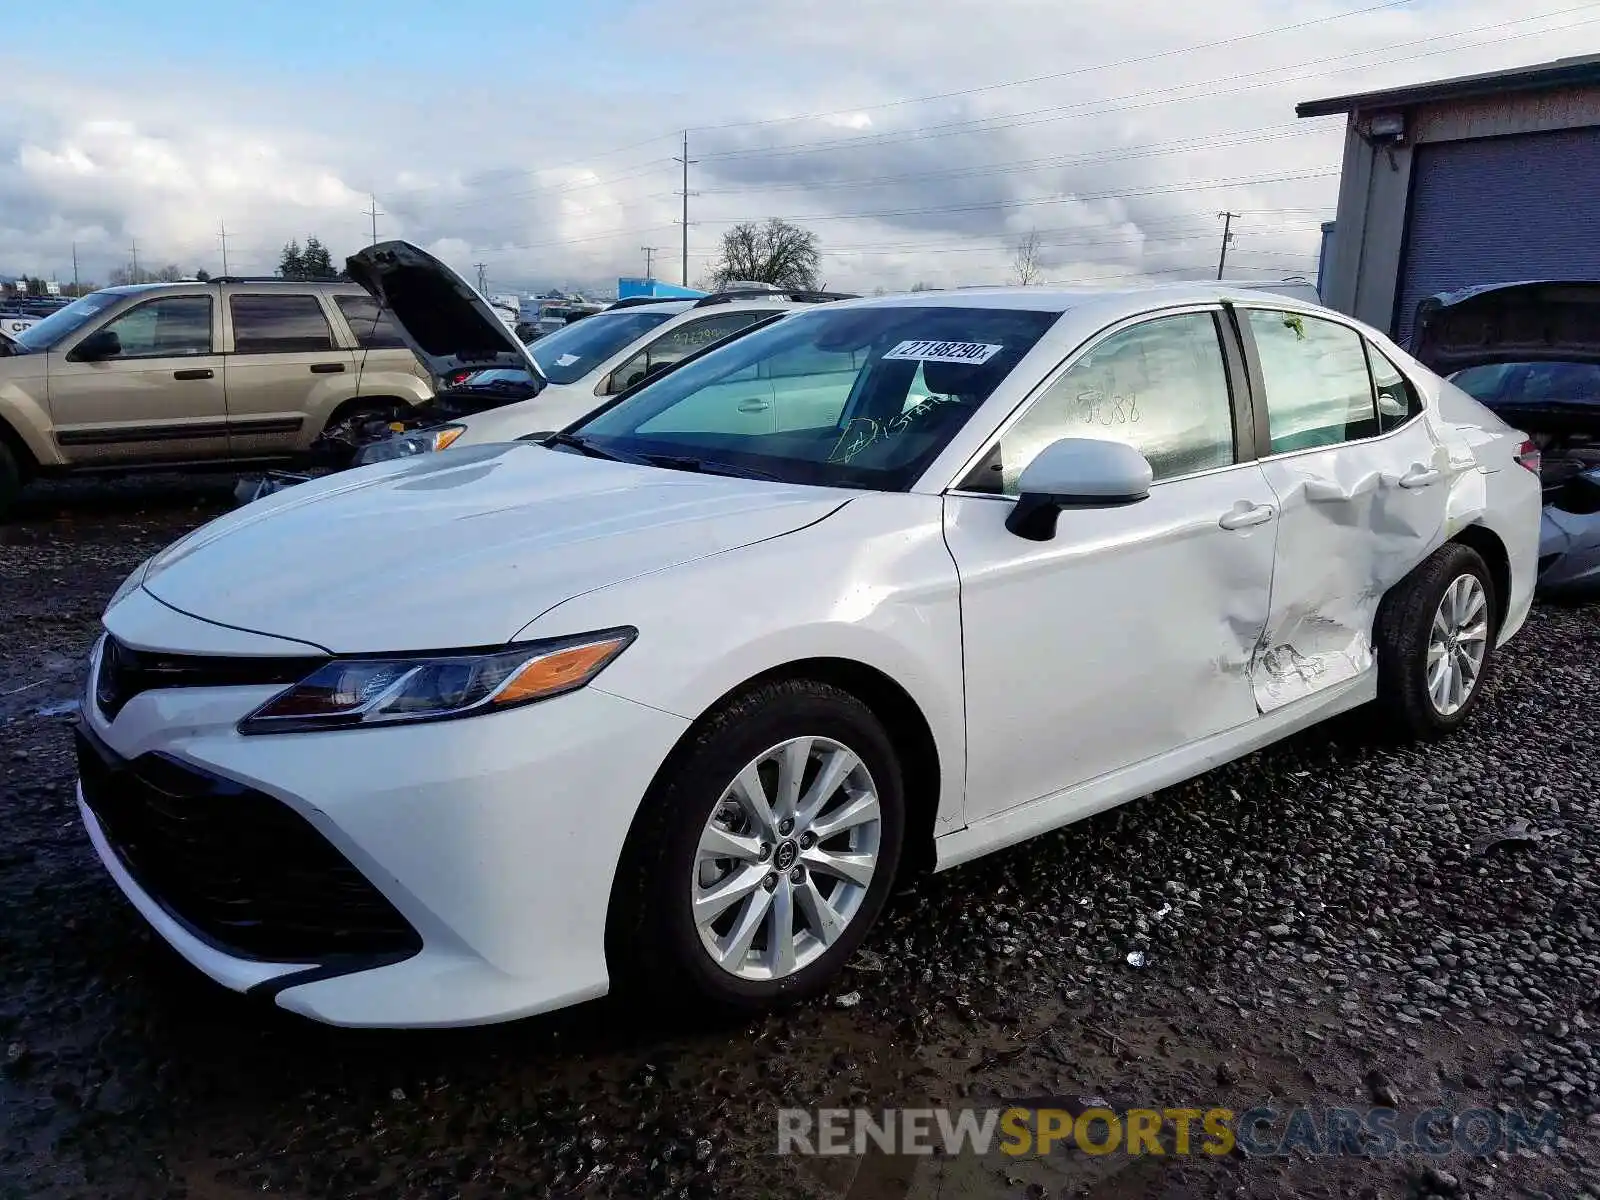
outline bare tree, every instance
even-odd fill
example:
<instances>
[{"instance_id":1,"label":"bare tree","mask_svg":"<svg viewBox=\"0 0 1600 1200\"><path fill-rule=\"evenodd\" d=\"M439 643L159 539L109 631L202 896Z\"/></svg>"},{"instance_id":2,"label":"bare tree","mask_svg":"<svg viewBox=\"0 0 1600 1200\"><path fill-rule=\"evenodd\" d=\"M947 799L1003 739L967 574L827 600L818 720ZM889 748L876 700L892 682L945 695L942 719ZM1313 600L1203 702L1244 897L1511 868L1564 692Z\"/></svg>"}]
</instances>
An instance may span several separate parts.
<instances>
[{"instance_id":1,"label":"bare tree","mask_svg":"<svg viewBox=\"0 0 1600 1200\"><path fill-rule=\"evenodd\" d=\"M1031 286L1039 281L1041 273L1039 259L1041 246L1038 230L1030 230L1027 234L1020 238L1016 244L1012 260L1012 266L1015 282L1021 287Z\"/></svg>"},{"instance_id":2,"label":"bare tree","mask_svg":"<svg viewBox=\"0 0 1600 1200\"><path fill-rule=\"evenodd\" d=\"M937 290L932 285L925 281L918 281L912 284L909 290L913 293L919 293Z\"/></svg>"},{"instance_id":3,"label":"bare tree","mask_svg":"<svg viewBox=\"0 0 1600 1200\"><path fill-rule=\"evenodd\" d=\"M763 225L744 223L734 226L723 235L720 257L712 271L712 281L719 288L736 281L752 281L799 290L816 289L820 264L820 252L815 234L778 218L772 218Z\"/></svg>"}]
</instances>

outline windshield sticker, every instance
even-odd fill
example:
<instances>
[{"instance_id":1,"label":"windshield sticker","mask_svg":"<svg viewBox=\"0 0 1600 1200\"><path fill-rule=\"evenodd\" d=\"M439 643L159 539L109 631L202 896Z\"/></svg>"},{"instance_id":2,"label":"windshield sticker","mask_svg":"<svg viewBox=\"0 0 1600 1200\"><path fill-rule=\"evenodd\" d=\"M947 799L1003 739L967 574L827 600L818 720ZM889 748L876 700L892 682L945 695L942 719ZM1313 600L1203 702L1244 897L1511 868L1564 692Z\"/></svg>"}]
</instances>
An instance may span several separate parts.
<instances>
[{"instance_id":1,"label":"windshield sticker","mask_svg":"<svg viewBox=\"0 0 1600 1200\"><path fill-rule=\"evenodd\" d=\"M993 344L922 340L918 341L902 341L884 356L884 360L961 363L981 365L1003 349L1003 345Z\"/></svg>"},{"instance_id":2,"label":"windshield sticker","mask_svg":"<svg viewBox=\"0 0 1600 1200\"><path fill-rule=\"evenodd\" d=\"M555 360L556 367L565 367L570 366L580 361L580 356L569 353L564 353Z\"/></svg>"}]
</instances>

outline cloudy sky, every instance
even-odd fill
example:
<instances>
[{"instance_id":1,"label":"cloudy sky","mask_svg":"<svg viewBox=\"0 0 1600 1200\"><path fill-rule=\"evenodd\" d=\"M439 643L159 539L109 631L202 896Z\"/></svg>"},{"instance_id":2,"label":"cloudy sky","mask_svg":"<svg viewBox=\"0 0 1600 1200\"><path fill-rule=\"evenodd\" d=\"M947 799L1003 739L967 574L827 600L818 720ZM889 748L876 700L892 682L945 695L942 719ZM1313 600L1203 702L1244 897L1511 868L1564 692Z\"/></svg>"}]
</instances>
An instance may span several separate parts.
<instances>
[{"instance_id":1,"label":"cloudy sky","mask_svg":"<svg viewBox=\"0 0 1600 1200\"><path fill-rule=\"evenodd\" d=\"M1295 120L1297 101L1550 59L1600 48L1600 4L1560 0L1237 0L1229 5L1130 3L1126 0L463 0L292 0L247 5L155 0L138 3L8 4L0 44L0 270L70 279L74 243L83 279L102 281L136 249L141 266L221 269L221 224L232 271L270 271L285 240L316 234L340 257L370 241L369 196L377 196L379 237L403 237L433 249L465 273L485 262L491 289L604 284L643 272L646 247L656 247L657 276L676 282L680 271L680 136L690 130L690 282L708 272L721 232L739 220L784 216L819 234L827 285L856 290L1007 282L1017 240L1036 231L1045 281L1199 277L1215 269L1222 209L1238 212L1230 275L1315 275L1319 222L1334 215L1342 119Z\"/></svg>"}]
</instances>

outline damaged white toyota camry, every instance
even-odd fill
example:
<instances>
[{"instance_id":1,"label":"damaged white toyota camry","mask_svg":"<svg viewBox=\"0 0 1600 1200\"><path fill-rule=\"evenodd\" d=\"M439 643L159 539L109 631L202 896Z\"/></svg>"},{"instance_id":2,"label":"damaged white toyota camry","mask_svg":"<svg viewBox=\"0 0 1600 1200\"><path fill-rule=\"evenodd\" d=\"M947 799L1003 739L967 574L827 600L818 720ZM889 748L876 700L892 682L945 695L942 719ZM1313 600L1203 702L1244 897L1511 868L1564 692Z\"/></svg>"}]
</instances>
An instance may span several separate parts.
<instances>
[{"instance_id":1,"label":"damaged white toyota camry","mask_svg":"<svg viewBox=\"0 0 1600 1200\"><path fill-rule=\"evenodd\" d=\"M1495 656L1530 608L1541 511L1537 455L1524 437L1373 332L1318 307L1246 290L1188 285L1129 292L955 291L855 301L788 316L691 358L547 441L484 446L358 469L263 499L201 528L142 566L112 598L93 657L79 740L82 820L107 870L157 931L210 978L324 1022L373 1026L451 1026L536 1014L634 984L664 998L743 1011L819 992L869 933L895 878L918 864L945 869L1201 772L1363 703L1396 734L1439 735L1469 718ZM464 293L373 251L355 274L388 303L427 287L458 310L413 337L475 336Z\"/></svg>"}]
</instances>

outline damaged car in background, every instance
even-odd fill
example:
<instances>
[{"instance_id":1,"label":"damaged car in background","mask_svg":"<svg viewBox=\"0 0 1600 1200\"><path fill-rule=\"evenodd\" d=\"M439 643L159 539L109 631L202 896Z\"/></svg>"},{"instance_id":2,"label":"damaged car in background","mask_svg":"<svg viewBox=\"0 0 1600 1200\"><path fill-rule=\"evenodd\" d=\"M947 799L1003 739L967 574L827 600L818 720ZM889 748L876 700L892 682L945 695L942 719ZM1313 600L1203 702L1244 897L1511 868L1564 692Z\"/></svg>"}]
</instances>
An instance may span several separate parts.
<instances>
[{"instance_id":1,"label":"damaged car in background","mask_svg":"<svg viewBox=\"0 0 1600 1200\"><path fill-rule=\"evenodd\" d=\"M1068 294L1038 288L888 297L815 306L724 342L546 439L461 448L369 466L270 496L196 530L134 571L106 608L78 724L79 814L104 867L155 930L211 979L326 1023L438 1027L516 1018L623 989L652 1002L743 1014L819 994L838 976L909 869L952 867L1196 775L1362 704L1392 737L1435 738L1471 719L1498 651L1528 616L1536 564L1541 489L1524 436L1373 331L1312 304L1212 284ZM443 302L414 334L427 354L482 359L481 329Z\"/></svg>"},{"instance_id":2,"label":"damaged car in background","mask_svg":"<svg viewBox=\"0 0 1600 1200\"><path fill-rule=\"evenodd\" d=\"M1539 564L1539 587L1546 592L1575 592L1600 586L1600 282L1540 281L1478 287L1432 297L1419 304L1413 346L1416 357L1529 436L1541 454L1544 505Z\"/></svg>"}]
</instances>

